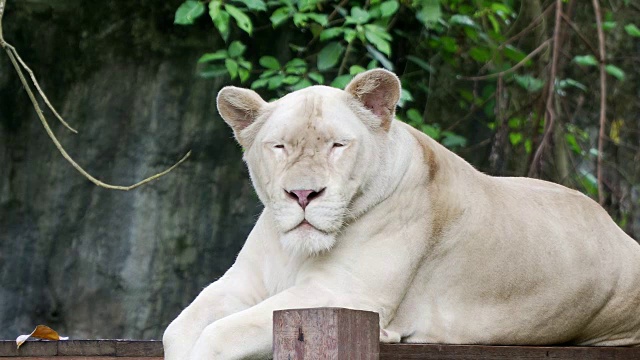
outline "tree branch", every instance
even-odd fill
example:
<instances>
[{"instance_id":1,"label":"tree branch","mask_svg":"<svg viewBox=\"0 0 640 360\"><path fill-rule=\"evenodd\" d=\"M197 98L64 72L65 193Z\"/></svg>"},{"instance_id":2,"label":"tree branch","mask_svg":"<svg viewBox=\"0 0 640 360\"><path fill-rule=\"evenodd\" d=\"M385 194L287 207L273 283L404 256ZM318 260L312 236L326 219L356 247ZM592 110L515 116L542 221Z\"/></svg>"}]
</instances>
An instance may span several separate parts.
<instances>
[{"instance_id":1,"label":"tree branch","mask_svg":"<svg viewBox=\"0 0 640 360\"><path fill-rule=\"evenodd\" d=\"M117 190L128 191L155 180L171 171L186 160L191 155L191 150L181 159L175 164L163 172L156 174L130 186L118 186L105 183L97 179L88 173L69 156L51 129L41 109L35 96L31 90L30 86L22 70L21 66L30 74L34 85L47 104L57 117L72 131L77 132L69 127L55 110L38 84L32 71L20 57L16 49L4 40L2 30L2 19L6 4L6 0L0 0L0 45L6 52L19 77L21 82L31 101L37 115L51 140L62 155L76 170L89 180L98 186L113 190Z\"/></svg>"},{"instance_id":2,"label":"tree branch","mask_svg":"<svg viewBox=\"0 0 640 360\"><path fill-rule=\"evenodd\" d=\"M458 76L458 79L474 81L490 79L503 76L512 72L523 66L532 58L547 47L552 40L553 39L549 39L544 41L541 45L530 53L518 63L512 67L506 70L496 73L485 75L484 76L468 77Z\"/></svg>"},{"instance_id":3,"label":"tree branch","mask_svg":"<svg viewBox=\"0 0 640 360\"><path fill-rule=\"evenodd\" d=\"M529 176L533 176L537 174L537 170L544 150L551 138L556 115L554 109L555 87L555 81L557 74L557 67L559 55L561 26L562 4L562 0L556 0L556 4L555 25L553 39L553 48L551 68L547 88L547 95L545 117L545 127L543 137L535 153L529 172Z\"/></svg>"},{"instance_id":4,"label":"tree branch","mask_svg":"<svg viewBox=\"0 0 640 360\"><path fill-rule=\"evenodd\" d=\"M605 45L605 41L602 23L600 6L598 0L593 0L593 5L596 21L597 32L598 34L600 79L600 86L601 90L600 95L600 124L598 140L597 169L598 198L601 206L603 206L605 201L603 181L603 147L605 135L606 117L606 97L607 93L606 86L606 71L605 64L606 60Z\"/></svg>"}]
</instances>

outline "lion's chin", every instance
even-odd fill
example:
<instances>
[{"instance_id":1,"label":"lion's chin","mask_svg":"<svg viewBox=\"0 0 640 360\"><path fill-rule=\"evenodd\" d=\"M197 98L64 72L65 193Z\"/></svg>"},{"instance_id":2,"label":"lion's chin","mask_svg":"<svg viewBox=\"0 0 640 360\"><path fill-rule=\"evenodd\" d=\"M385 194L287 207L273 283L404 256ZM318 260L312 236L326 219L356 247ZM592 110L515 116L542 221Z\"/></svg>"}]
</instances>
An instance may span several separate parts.
<instances>
[{"instance_id":1,"label":"lion's chin","mask_svg":"<svg viewBox=\"0 0 640 360\"><path fill-rule=\"evenodd\" d=\"M299 226L287 232L281 236L281 243L287 250L295 254L313 256L331 249L335 243L335 235L323 232L315 228L308 223L304 223Z\"/></svg>"}]
</instances>

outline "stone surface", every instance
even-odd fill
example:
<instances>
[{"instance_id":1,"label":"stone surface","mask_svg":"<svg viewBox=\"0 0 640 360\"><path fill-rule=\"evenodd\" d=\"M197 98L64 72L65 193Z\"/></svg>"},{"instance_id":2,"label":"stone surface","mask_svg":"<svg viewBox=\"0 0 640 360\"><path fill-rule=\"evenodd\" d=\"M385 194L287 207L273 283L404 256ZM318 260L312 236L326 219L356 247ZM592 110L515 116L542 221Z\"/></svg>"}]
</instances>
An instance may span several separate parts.
<instances>
[{"instance_id":1,"label":"stone surface","mask_svg":"<svg viewBox=\"0 0 640 360\"><path fill-rule=\"evenodd\" d=\"M192 157L174 172L149 185L127 193L100 189L82 177L64 160L47 137L4 52L0 56L0 325L0 339L15 339L16 335L28 333L38 324L47 324L70 338L120 338L159 339L165 326L209 283L216 279L231 265L261 208L253 191L232 134L215 110L215 95L224 82L201 79L196 74L196 60L216 43L197 27L186 28L173 25L173 13L181 1L108 1L91 3L63 0L53 2L9 0L4 20L5 36L34 70L48 96L79 134L70 134L47 112L52 127L69 153L92 174L103 181L126 186L170 166L192 149Z\"/></svg>"}]
</instances>

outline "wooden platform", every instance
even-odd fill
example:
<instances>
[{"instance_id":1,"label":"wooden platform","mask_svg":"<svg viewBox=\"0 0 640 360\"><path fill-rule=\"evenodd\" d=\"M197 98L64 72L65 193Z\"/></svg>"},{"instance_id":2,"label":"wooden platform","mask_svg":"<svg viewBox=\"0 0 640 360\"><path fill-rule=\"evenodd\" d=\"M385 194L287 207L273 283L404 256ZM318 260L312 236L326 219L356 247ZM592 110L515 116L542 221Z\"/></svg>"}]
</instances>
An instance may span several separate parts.
<instances>
[{"instance_id":1,"label":"wooden platform","mask_svg":"<svg viewBox=\"0 0 640 360\"><path fill-rule=\"evenodd\" d=\"M402 359L421 360L468 360L472 359L485 360L516 360L520 359L535 360L640 360L640 348L569 347L540 347L506 346L448 345L424 344L416 345L406 344L381 344L379 350L379 360L398 360ZM14 341L0 341L0 357L9 360L163 360L163 351L161 341L98 340L70 340L57 342L49 341L28 341L18 351Z\"/></svg>"},{"instance_id":2,"label":"wooden platform","mask_svg":"<svg viewBox=\"0 0 640 360\"><path fill-rule=\"evenodd\" d=\"M379 344L378 339L378 313L335 308L317 308L276 311L274 315L274 360L398 360L402 359L415 360L547 360L640 360L640 348L610 347L510 346L452 345L428 344ZM67 340L65 341L28 341L17 350L15 341L0 341L0 358L13 360L163 360L162 341L102 340Z\"/></svg>"}]
</instances>

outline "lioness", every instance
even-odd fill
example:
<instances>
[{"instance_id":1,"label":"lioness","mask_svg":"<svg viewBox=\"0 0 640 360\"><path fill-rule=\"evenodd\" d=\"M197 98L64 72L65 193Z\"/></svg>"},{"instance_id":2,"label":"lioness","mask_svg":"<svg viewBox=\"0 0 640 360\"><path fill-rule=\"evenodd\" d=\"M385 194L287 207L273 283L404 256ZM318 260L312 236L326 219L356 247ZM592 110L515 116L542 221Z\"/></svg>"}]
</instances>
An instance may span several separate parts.
<instances>
[{"instance_id":1,"label":"lioness","mask_svg":"<svg viewBox=\"0 0 640 360\"><path fill-rule=\"evenodd\" d=\"M268 358L271 352L273 311L282 308L343 307L379 312L382 342L473 344L523 344L640 345L640 246L622 231L598 204L576 191L552 183L528 178L503 178L487 176L421 132L393 118L401 89L397 76L380 68L357 75L344 91L324 86L312 86L267 104L252 90L226 86L218 95L218 110L245 150L244 155L255 190L265 207L236 261L222 278L208 286L169 326L163 337L166 360Z\"/></svg>"}]
</instances>

